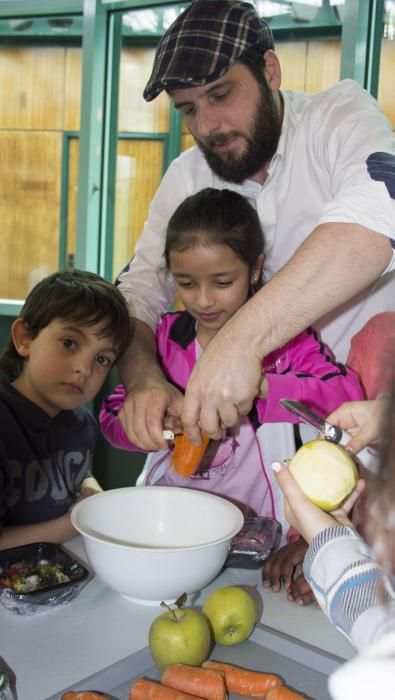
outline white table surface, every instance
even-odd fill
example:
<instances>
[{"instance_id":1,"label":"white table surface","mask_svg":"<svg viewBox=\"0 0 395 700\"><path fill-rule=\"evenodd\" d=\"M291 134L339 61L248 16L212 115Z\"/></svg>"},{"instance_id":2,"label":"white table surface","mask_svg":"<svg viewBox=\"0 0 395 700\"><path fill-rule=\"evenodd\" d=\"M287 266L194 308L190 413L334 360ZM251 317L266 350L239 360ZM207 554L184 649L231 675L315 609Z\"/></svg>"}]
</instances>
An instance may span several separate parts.
<instances>
[{"instance_id":1,"label":"white table surface","mask_svg":"<svg viewBox=\"0 0 395 700\"><path fill-rule=\"evenodd\" d=\"M95 576L72 602L49 611L30 616L20 616L0 606L0 655L16 675L18 700L45 700L62 689L87 677L145 647L147 643L149 626L154 618L164 611L160 608L136 605L111 590ZM264 589L261 584L261 570L227 569L192 602L201 605L211 590L222 585L243 584L255 587L263 603L261 622L273 628L345 659L351 658L355 653L351 645L330 623L322 612L315 606L300 607L287 601L284 591L276 594ZM80 536L68 542L67 548L82 559L87 561Z\"/></svg>"}]
</instances>

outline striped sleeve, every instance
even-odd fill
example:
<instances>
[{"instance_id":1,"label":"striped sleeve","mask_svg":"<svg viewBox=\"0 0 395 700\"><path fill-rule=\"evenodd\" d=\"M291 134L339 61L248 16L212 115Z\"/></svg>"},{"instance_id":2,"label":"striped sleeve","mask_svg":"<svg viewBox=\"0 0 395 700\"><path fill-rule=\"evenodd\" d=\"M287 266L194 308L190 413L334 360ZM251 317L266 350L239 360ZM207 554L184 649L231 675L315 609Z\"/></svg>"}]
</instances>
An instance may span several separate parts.
<instances>
[{"instance_id":1,"label":"striped sleeve","mask_svg":"<svg viewBox=\"0 0 395 700\"><path fill-rule=\"evenodd\" d=\"M379 638L388 630L388 625L395 625L395 599L394 578L388 575L386 571L377 564L369 547L355 531L348 527L338 526L323 531L313 540L306 554L304 565L304 573L313 590L318 602L333 624L356 646L361 649Z\"/></svg>"}]
</instances>

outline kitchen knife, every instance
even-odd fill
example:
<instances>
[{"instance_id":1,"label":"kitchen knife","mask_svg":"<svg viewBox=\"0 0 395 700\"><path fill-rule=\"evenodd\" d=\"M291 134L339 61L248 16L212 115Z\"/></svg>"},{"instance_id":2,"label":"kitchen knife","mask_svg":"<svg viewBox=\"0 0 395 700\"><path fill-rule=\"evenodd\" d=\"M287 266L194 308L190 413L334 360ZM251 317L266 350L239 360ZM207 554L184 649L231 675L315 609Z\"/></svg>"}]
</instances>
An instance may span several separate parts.
<instances>
[{"instance_id":1,"label":"kitchen knife","mask_svg":"<svg viewBox=\"0 0 395 700\"><path fill-rule=\"evenodd\" d=\"M324 438L337 444L344 445L353 437L341 428L326 421L312 411L303 404L294 400L284 399L280 399L280 404L287 410L297 417L303 422L311 426L323 434ZM373 448L367 447L358 452L357 459L365 468L372 472L376 473L378 468L379 461L377 452Z\"/></svg>"}]
</instances>

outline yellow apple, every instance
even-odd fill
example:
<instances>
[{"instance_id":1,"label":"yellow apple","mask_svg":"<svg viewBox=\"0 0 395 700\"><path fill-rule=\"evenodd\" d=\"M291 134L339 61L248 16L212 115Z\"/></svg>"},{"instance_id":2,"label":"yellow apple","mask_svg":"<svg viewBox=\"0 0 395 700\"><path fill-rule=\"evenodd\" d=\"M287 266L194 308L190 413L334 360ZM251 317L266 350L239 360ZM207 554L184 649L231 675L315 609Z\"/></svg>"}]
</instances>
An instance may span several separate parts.
<instances>
[{"instance_id":1,"label":"yellow apple","mask_svg":"<svg viewBox=\"0 0 395 700\"><path fill-rule=\"evenodd\" d=\"M330 511L339 507L355 487L358 478L355 462L346 450L340 445L320 439L311 441L300 447L289 463L289 469L307 497L324 511Z\"/></svg>"},{"instance_id":2,"label":"yellow apple","mask_svg":"<svg viewBox=\"0 0 395 700\"><path fill-rule=\"evenodd\" d=\"M256 622L257 614L255 602L252 596L246 589L239 586L230 586L217 589L208 596L203 606L203 611L209 620L212 628L215 640L218 644L231 645L239 643L248 638L252 632Z\"/></svg>"},{"instance_id":3,"label":"yellow apple","mask_svg":"<svg viewBox=\"0 0 395 700\"><path fill-rule=\"evenodd\" d=\"M198 610L189 607L170 609L156 618L151 625L149 632L149 645L154 661L161 672L169 665L175 663L181 663L194 666L200 666L208 657L211 644L211 633L208 622L204 614Z\"/></svg>"}]
</instances>

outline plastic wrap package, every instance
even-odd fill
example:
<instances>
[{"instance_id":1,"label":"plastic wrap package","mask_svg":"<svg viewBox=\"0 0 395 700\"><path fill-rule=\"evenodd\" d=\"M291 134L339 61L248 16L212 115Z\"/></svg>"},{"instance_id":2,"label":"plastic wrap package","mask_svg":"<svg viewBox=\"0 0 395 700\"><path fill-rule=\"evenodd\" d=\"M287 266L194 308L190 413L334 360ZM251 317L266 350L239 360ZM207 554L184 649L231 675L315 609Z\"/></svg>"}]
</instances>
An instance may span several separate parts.
<instances>
[{"instance_id":1,"label":"plastic wrap package","mask_svg":"<svg viewBox=\"0 0 395 700\"><path fill-rule=\"evenodd\" d=\"M0 551L0 601L3 606L15 613L22 615L31 615L39 612L43 612L68 602L75 598L90 576L90 572L82 563L70 556L66 550L61 546L49 543L36 543Z\"/></svg>"},{"instance_id":2,"label":"plastic wrap package","mask_svg":"<svg viewBox=\"0 0 395 700\"><path fill-rule=\"evenodd\" d=\"M282 533L282 528L280 523L273 519L268 517L246 517L243 527L237 535L233 538L228 556L225 565L229 567L255 569L263 565L265 559L279 547Z\"/></svg>"}]
</instances>

